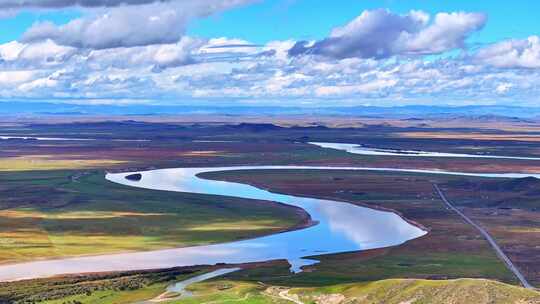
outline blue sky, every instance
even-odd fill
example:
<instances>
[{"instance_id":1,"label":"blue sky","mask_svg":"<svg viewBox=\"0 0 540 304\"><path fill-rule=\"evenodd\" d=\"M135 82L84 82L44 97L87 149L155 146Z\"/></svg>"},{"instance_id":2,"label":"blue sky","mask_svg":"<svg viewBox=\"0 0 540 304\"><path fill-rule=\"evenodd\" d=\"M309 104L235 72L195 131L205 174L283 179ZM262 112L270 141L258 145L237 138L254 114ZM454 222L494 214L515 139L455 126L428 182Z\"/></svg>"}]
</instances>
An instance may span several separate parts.
<instances>
[{"instance_id":1,"label":"blue sky","mask_svg":"<svg viewBox=\"0 0 540 304\"><path fill-rule=\"evenodd\" d=\"M64 24L72 20L81 16L81 12L76 9L67 9L59 11L36 11L26 10L16 14L16 15L6 18L0 19L0 28L3 29L0 33L0 44L14 40L20 39L23 33L35 23L37 22L48 21L58 24Z\"/></svg>"},{"instance_id":2,"label":"blue sky","mask_svg":"<svg viewBox=\"0 0 540 304\"><path fill-rule=\"evenodd\" d=\"M194 21L189 27L188 33L209 38L224 36L241 38L258 43L264 43L271 40L302 39L319 39L327 35L333 27L347 23L362 11L368 9L386 8L399 13L405 13L411 10L421 10L435 14L442 11L474 11L487 13L490 20L482 32L475 34L472 40L482 43L491 42L507 38L522 38L540 34L540 20L536 12L540 11L540 2L527 0L502 1L467 1L463 0L443 1L410 0L404 1L386 1L342 0L336 2L321 0L274 0L272 1L263 1L224 12L218 15ZM19 14L10 18L0 19L0 43L18 39L33 23L46 20L62 25L82 15L77 8L59 10L47 11L26 10Z\"/></svg>"},{"instance_id":3,"label":"blue sky","mask_svg":"<svg viewBox=\"0 0 540 304\"><path fill-rule=\"evenodd\" d=\"M430 13L459 11L486 12L491 19L482 32L476 34L473 40L479 42L491 42L506 38L525 38L531 35L540 35L540 19L537 14L540 10L540 2L523 0L509 1L470 1L460 0L444 1L428 0L386 1L350 0L331 1L319 0L276 0L274 1L264 1L225 12L217 16L208 18L195 22L189 31L191 34L212 37L220 36L239 37L258 43L264 43L270 40L301 39L319 39L327 35L333 27L347 23L361 12L368 9L386 8L399 13L406 13L411 10L422 10Z\"/></svg>"},{"instance_id":4,"label":"blue sky","mask_svg":"<svg viewBox=\"0 0 540 304\"><path fill-rule=\"evenodd\" d=\"M540 103L540 20L537 16L540 1L397 1L251 0L147 1L143 5L122 1L104 1L104 6L99 6L100 0L57 0L53 8L37 0L29 0L21 7L18 0L0 0L0 101L30 100L84 103L175 103L228 104L233 103L326 106L344 105L463 104L505 104L536 105Z\"/></svg>"}]
</instances>

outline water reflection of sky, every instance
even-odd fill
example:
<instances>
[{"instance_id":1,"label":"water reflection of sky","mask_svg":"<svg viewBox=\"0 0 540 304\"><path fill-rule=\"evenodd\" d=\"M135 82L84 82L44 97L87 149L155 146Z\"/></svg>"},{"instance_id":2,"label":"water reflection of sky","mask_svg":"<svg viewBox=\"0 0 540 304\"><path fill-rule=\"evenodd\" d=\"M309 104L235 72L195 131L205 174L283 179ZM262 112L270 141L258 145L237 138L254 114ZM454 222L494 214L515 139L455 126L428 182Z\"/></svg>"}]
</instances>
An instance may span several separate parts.
<instances>
[{"instance_id":1,"label":"water reflection of sky","mask_svg":"<svg viewBox=\"0 0 540 304\"><path fill-rule=\"evenodd\" d=\"M508 178L517 178L529 176L540 177L540 175L517 173L470 173L433 170L381 168L343 167L256 166L254 167L167 169L142 172L142 180L138 182L125 179L131 173L111 174L106 176L111 181L127 185L151 189L222 195L281 202L305 209L320 224L305 229L272 235L251 240L212 245L142 252L42 261L0 266L0 280L8 280L49 276L57 274L161 268L202 264L254 262L277 259L288 259L294 271L298 271L301 266L315 263L317 261L301 258L307 256L377 248L397 245L425 234L421 229L410 224L394 213L371 209L341 202L299 197L273 193L247 185L229 182L205 180L196 177L197 173L230 170L293 169L344 170L357 170L430 174L440 174L485 177Z\"/></svg>"},{"instance_id":2,"label":"water reflection of sky","mask_svg":"<svg viewBox=\"0 0 540 304\"><path fill-rule=\"evenodd\" d=\"M363 155L390 156L426 157L444 157L467 158L479 158L502 159L529 160L540 160L540 158L536 157L505 156L500 155L480 154L449 153L445 152L433 152L417 150L382 149L365 147L357 144L339 143L310 142L310 144L325 148L345 151L349 153Z\"/></svg>"},{"instance_id":3,"label":"water reflection of sky","mask_svg":"<svg viewBox=\"0 0 540 304\"><path fill-rule=\"evenodd\" d=\"M336 252L383 247L398 244L421 235L425 232L406 222L394 213L356 206L348 203L291 196L269 192L249 185L227 182L206 180L192 177L202 171L198 169L167 169L169 170L154 171L144 177L143 187L155 188L155 184L168 189L210 194L223 195L255 199L260 199L279 202L300 207L307 211L319 225L306 229L257 239L256 242L266 244L266 248L275 247L280 251L288 251L292 258L324 252ZM256 241L236 242L234 246L249 244ZM257 169L257 167L246 167L243 169ZM220 170L226 170L229 168L221 168Z\"/></svg>"},{"instance_id":4,"label":"water reflection of sky","mask_svg":"<svg viewBox=\"0 0 540 304\"><path fill-rule=\"evenodd\" d=\"M246 169L310 169L310 167L234 167L236 168L178 169L167 169L142 172L142 181L132 181L124 178L130 173L110 174L106 177L111 181L127 185L151 189L221 195L280 202L300 207L307 211L318 224L308 228L254 239L221 244L144 252L85 257L0 266L0 280L45 276L54 274L122 270L128 270L222 263L240 263L279 259L287 259L292 265L292 270L298 271L301 266L311 264L316 261L301 258L307 256L385 247L399 244L425 234L421 229L408 223L394 213L376 210L336 201L292 196L274 193L244 184L220 181L207 180L196 177L198 173L212 171ZM324 170L326 167L311 167Z\"/></svg>"}]
</instances>

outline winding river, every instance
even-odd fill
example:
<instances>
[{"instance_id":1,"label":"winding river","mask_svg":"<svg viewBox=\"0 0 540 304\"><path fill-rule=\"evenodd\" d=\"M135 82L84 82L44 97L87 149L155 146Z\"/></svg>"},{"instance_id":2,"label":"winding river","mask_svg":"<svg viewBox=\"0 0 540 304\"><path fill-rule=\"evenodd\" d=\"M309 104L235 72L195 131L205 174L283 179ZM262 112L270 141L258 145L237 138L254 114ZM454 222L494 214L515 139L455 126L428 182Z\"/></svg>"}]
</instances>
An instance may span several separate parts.
<instances>
[{"instance_id":1,"label":"winding river","mask_svg":"<svg viewBox=\"0 0 540 304\"><path fill-rule=\"evenodd\" d=\"M500 155L480 154L446 153L448 152L434 152L418 150L405 150L393 149L371 148L358 144L342 143L314 142L309 142L309 144L315 145L320 147L344 151L349 153L363 155L386 156L423 157L433 157L466 158L476 158L499 159L528 160L540 160L540 157L531 157L509 156Z\"/></svg>"},{"instance_id":2,"label":"winding river","mask_svg":"<svg viewBox=\"0 0 540 304\"><path fill-rule=\"evenodd\" d=\"M313 264L318 261L306 257L317 255L378 248L399 245L409 240L423 236L427 232L403 219L395 213L368 208L337 201L294 196L275 193L244 184L203 179L196 175L206 172L241 170L281 170L285 169L304 170L353 170L456 175L486 177L517 178L531 175L527 174L488 174L407 169L350 167L263 166L246 166L242 167L188 168L163 169L140 172L142 177L140 181L129 180L125 178L129 173L106 174L109 181L125 185L149 189L230 196L279 202L299 207L307 211L318 224L307 228L253 239L220 244L141 252L125 253L38 261L0 266L0 281L4 281L44 277L61 274L108 271L118 271L161 268L202 264L255 262L278 259L286 259L290 262L292 271L299 271L302 266Z\"/></svg>"}]
</instances>

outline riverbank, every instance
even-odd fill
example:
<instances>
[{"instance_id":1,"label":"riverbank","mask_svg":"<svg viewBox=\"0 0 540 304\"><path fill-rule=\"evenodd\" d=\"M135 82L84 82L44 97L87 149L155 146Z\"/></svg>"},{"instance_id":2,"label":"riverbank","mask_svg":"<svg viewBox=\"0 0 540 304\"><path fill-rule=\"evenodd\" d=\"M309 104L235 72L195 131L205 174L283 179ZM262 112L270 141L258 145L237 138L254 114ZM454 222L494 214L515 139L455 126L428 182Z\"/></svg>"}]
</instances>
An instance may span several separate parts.
<instances>
[{"instance_id":1,"label":"riverbank","mask_svg":"<svg viewBox=\"0 0 540 304\"><path fill-rule=\"evenodd\" d=\"M257 272L251 271L240 272L231 276L238 280L258 281L262 278L269 284L282 285L319 286L329 284L353 282L364 282L392 278L415 278L442 279L468 277L477 278L489 278L516 284L515 278L498 259L489 246L474 229L467 227L458 216L447 210L434 191L431 182L436 181L442 183L463 179L464 177L439 174L426 174L420 175L415 173L335 170L288 170L281 172L269 170L251 171L219 172L203 175L208 178L248 183L274 191L302 196L322 197L344 201L363 206L378 207L396 210L408 219L418 222L429 229L429 234L399 246L383 249L344 253L332 255L319 255L315 257L321 263L306 267L304 272L293 277L286 276L286 269L282 268L265 269Z\"/></svg>"},{"instance_id":2,"label":"riverbank","mask_svg":"<svg viewBox=\"0 0 540 304\"><path fill-rule=\"evenodd\" d=\"M118 185L105 180L102 170L51 170L41 171L0 173L0 196L8 199L0 201L0 252L0 265L48 259L174 248L234 241L298 229L312 225L309 215L300 209L275 203L235 198L144 190Z\"/></svg>"},{"instance_id":3,"label":"riverbank","mask_svg":"<svg viewBox=\"0 0 540 304\"><path fill-rule=\"evenodd\" d=\"M132 173L108 174L107 179L121 184L148 189L187 192L198 194L221 195L233 195L243 198L278 202L304 209L319 223L314 229L305 229L286 233L282 233L247 241L240 241L215 245L197 246L173 249L64 259L0 266L2 280L11 280L19 278L33 278L68 273L79 273L91 271L120 271L220 263L240 263L255 262L276 259L286 259L290 262L292 271L297 272L304 266L317 262L303 257L324 252L330 253L395 246L425 234L425 232L407 223L394 213L384 212L340 202L302 197L304 198L272 193L242 184L220 182L196 178L197 174L208 171L238 170L238 167L228 168L188 168L157 170L142 172L141 181L134 181L124 178ZM364 229L358 230L347 225L356 225L357 220L363 224ZM339 230L334 228L336 224L342 225ZM325 239L329 242L320 243L319 239ZM244 169L256 169L259 167L244 167Z\"/></svg>"},{"instance_id":4,"label":"riverbank","mask_svg":"<svg viewBox=\"0 0 540 304\"><path fill-rule=\"evenodd\" d=\"M457 303L497 304L520 303L536 303L540 298L540 293L515 286L489 280L479 279L437 280L395 279L344 284L333 284L321 287L300 287L234 280L228 275L186 286L190 296L173 298L173 303L181 304L194 303L204 303L216 301L253 302L265 304L281 303L280 292L305 304L315 301L322 303L333 303L328 300L335 299L358 301L368 299L379 302L397 304L412 300L430 303L442 303L450 299ZM102 304L116 303L121 304L144 303L161 295L173 284L179 282L186 282L205 273L210 273L217 268L191 267L162 270L69 276L12 283L8 286L0 282L0 299L14 302L35 301L39 300L45 304L60 304L69 301L78 301L83 303ZM279 262L241 266L254 269L279 266Z\"/></svg>"}]
</instances>

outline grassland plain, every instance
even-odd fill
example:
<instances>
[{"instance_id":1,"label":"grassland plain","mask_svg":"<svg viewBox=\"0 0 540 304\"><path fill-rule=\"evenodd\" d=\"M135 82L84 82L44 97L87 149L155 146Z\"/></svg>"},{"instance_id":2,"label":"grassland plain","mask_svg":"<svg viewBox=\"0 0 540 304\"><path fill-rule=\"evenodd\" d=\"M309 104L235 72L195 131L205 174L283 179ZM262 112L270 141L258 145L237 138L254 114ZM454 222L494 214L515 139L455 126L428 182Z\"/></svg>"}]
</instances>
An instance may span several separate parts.
<instances>
[{"instance_id":1,"label":"grassland plain","mask_svg":"<svg viewBox=\"0 0 540 304\"><path fill-rule=\"evenodd\" d=\"M491 180L458 180L444 184L445 191L453 202L458 203L463 212L487 229L498 241L499 245L533 285L540 286L540 266L538 262L540 258L540 225L539 221L540 213L540 180L533 178L523 178L525 179L495 181Z\"/></svg>"},{"instance_id":2,"label":"grassland plain","mask_svg":"<svg viewBox=\"0 0 540 304\"><path fill-rule=\"evenodd\" d=\"M329 128L315 124L307 128L283 128L266 124L166 124L135 122L121 122L35 125L25 124L14 127L10 132L56 137L85 135L99 140L54 142L14 140L0 141L1 169L15 171L0 173L0 195L4 216L3 233L27 233L37 235L35 243L19 243L23 237L2 238L5 248L18 248L10 259L35 259L33 252L53 256L88 253L82 235L92 236L95 245L108 247L114 251L137 250L137 244L146 248L159 248L180 240L183 245L235 238L241 228L236 225L235 212L245 210L245 200L140 191L119 187L109 197L109 186L100 185L102 176L95 168L131 168L242 165L327 165L432 168L486 172L540 172L539 162L502 160L394 158L358 156L306 145L305 141L323 141L361 143L376 147L413 149L419 146L426 150L465 153L475 152L523 156L539 156L540 144L534 139L538 130L533 124L480 125L465 129L462 122L423 122L366 120L365 124L354 121L355 128ZM362 284L390 278L444 279L465 277L490 278L511 283L515 281L476 232L463 226L457 217L446 211L432 193L431 182L443 183L451 191L451 179L428 176L335 173L281 172L273 176L242 174L222 178L247 182L286 193L333 198L359 204L393 209L431 229L429 236L395 248L318 257L322 262L297 275L290 274L285 263L245 270L229 276L220 293L226 296L230 284L240 284L241 290L259 288L258 280L269 286L283 285L292 288L319 288L347 284ZM524 208L493 210L492 206L479 206L469 212L485 216L485 226L497 219L496 228L508 223L517 242L510 244L522 260L532 261L526 240L535 240L537 214L527 212L537 207L535 195L528 195L524 226L512 220L513 216L500 217L495 214L520 215ZM136 290L106 290L99 296L92 291L93 303L115 303L130 293L134 301L156 295L165 285L149 283ZM276 215L259 210L263 217L243 215L254 221L241 224L246 227L259 227L249 231L255 235L276 231ZM244 299L229 293L234 303L267 303L267 293ZM472 187L467 193L458 185L454 203L459 203L472 194L483 192ZM170 207L179 203L187 205L186 210L198 216L193 226L185 222L187 212ZM68 229L79 249L65 242L64 229ZM294 225L300 219L291 213L294 220L286 220L284 226ZM69 299L87 303L84 293ZM216 218L218 222L209 227L203 218ZM172 238L162 237L163 230L174 228L179 230L167 232ZM523 202L524 196L514 196L514 202ZM498 237L511 236L502 228ZM441 139L430 134L451 134ZM24 226L14 231L5 228L20 225ZM213 299L222 301L220 294L212 294ZM59 249L53 249L52 240L56 240ZM491 198L496 192L486 192ZM270 297L271 301L285 301Z\"/></svg>"},{"instance_id":3,"label":"grassland plain","mask_svg":"<svg viewBox=\"0 0 540 304\"><path fill-rule=\"evenodd\" d=\"M216 267L202 267L198 266L148 271L135 271L124 273L112 273L90 274L4 283L0 283L0 303L31 303L62 304L66 303L105 304L152 303L148 300L160 298L161 302L178 304L213 303L268 303L279 304L292 303L291 299L297 303L338 304L355 303L376 304L374 303L397 304L407 303L414 304L432 303L479 304L540 304L540 292L485 279L432 280L416 279L391 279L368 282L360 282L344 284L331 284L313 287L293 287L285 285L273 285L260 282L236 280L230 276L222 277L191 285L186 288L193 296L177 299L173 294L166 302L162 296L168 285L212 270ZM244 265L250 269L272 268L277 265L285 266L285 260Z\"/></svg>"},{"instance_id":4,"label":"grassland plain","mask_svg":"<svg viewBox=\"0 0 540 304\"><path fill-rule=\"evenodd\" d=\"M274 203L225 197L143 190L114 184L105 180L102 171L85 171L84 175L78 171L52 170L40 171L0 173L0 263L9 263L48 258L177 247L223 242L254 237L282 231L305 224L308 220L308 215L300 209Z\"/></svg>"},{"instance_id":5,"label":"grassland plain","mask_svg":"<svg viewBox=\"0 0 540 304\"><path fill-rule=\"evenodd\" d=\"M410 279L392 279L374 282L364 283L343 284L312 288L293 288L269 286L263 284L229 281L215 281L197 284L191 288L196 294L195 298L169 302L179 304L212 303L304 303L333 304L353 303L364 304L399 304L408 303L412 304L429 303L522 304L532 304L540 302L540 293L493 281L468 279L438 281Z\"/></svg>"},{"instance_id":6,"label":"grassland plain","mask_svg":"<svg viewBox=\"0 0 540 304\"><path fill-rule=\"evenodd\" d=\"M343 142L363 144L371 147L413 149L420 147L427 151L492 154L534 157L540 155L540 142L535 140L538 134L535 124L519 122L513 125L508 123L502 124L469 123L450 121L430 121L426 124L415 121L356 119L352 124L348 121L338 128L331 128L319 123L293 126L294 121L282 122L287 128L267 123L249 124L245 123L231 124L221 120L204 123L159 123L138 121L69 123L56 124L46 123L19 123L15 126L6 127L3 132L15 135L26 136L30 135L46 137L84 137L96 140L51 142L35 140L0 140L0 157L12 157L13 161L24 162L29 159L44 166L52 159L65 162L68 167L70 163L99 160L109 162L108 167L179 166L211 166L257 164L303 164L395 166L415 168L434 168L456 170L502 172L517 171L540 172L539 162L483 159L443 159L400 157L390 158L354 156L343 152L315 148L304 143L310 141ZM489 139L483 138L492 135L503 135L505 140ZM437 138L436 134L457 134L452 138ZM410 136L411 132L422 136Z\"/></svg>"},{"instance_id":7,"label":"grassland plain","mask_svg":"<svg viewBox=\"0 0 540 304\"><path fill-rule=\"evenodd\" d=\"M101 159L97 160L81 159L57 159L51 155L40 155L42 156L20 157L0 158L0 172L13 171L35 171L48 170L71 169L97 168L101 167L104 168L125 163L121 161Z\"/></svg>"},{"instance_id":8,"label":"grassland plain","mask_svg":"<svg viewBox=\"0 0 540 304\"><path fill-rule=\"evenodd\" d=\"M192 297L161 302L175 304L236 303L245 304L276 304L299 303L336 304L352 303L365 304L401 304L405 303L416 304L428 303L485 304L535 304L540 302L540 293L522 288L493 281L478 279L467 279L435 281L431 280L407 279L391 279L373 282L333 285L324 287L306 288L293 288L256 283L225 280L215 280L194 285L187 288L193 293ZM163 284L157 284L137 291L101 291L86 295L73 296L57 300L42 302L49 304L75 303L102 304L116 303L121 304L134 302L153 298L159 291Z\"/></svg>"},{"instance_id":9,"label":"grassland plain","mask_svg":"<svg viewBox=\"0 0 540 304\"><path fill-rule=\"evenodd\" d=\"M201 175L208 178L249 183L275 191L297 195L322 197L375 207L396 210L406 218L414 221L430 229L430 234L393 248L315 257L322 263L307 267L305 272L292 276L287 274L286 268L275 267L241 272L231 274L235 279L261 281L276 285L321 286L362 281L372 281L393 278L444 279L461 278L488 278L510 283L516 282L512 275L498 259L489 246L477 231L462 222L460 218L446 209L433 192L432 182L441 183L459 179L455 177L368 172L310 170L266 171L215 172Z\"/></svg>"},{"instance_id":10,"label":"grassland plain","mask_svg":"<svg viewBox=\"0 0 540 304\"><path fill-rule=\"evenodd\" d=\"M109 303L126 304L153 298L162 293L170 282L187 279L211 270L204 267L184 267L177 268L147 271L133 271L122 273L102 273L74 275L59 277L0 283L0 303L34 303L38 302L51 303L76 303L80 302L89 303Z\"/></svg>"}]
</instances>

